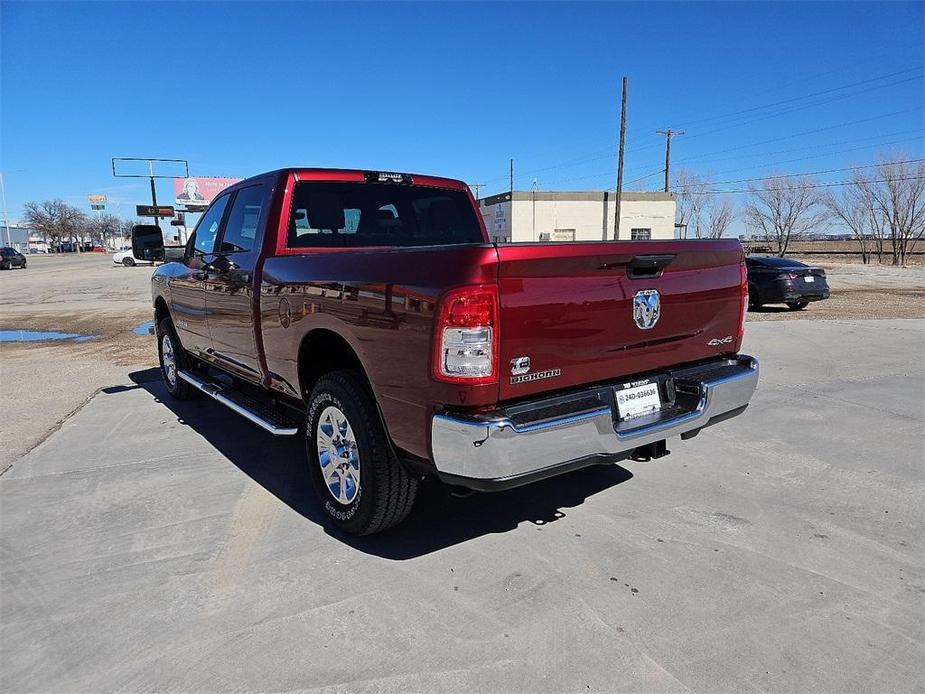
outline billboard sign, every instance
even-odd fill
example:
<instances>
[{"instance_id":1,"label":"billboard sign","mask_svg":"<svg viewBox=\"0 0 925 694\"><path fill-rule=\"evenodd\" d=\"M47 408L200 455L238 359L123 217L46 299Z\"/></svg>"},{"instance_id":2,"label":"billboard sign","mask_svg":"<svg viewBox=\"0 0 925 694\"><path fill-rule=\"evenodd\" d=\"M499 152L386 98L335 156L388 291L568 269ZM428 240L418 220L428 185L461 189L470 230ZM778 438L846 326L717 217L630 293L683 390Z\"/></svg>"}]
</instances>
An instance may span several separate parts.
<instances>
[{"instance_id":1,"label":"billboard sign","mask_svg":"<svg viewBox=\"0 0 925 694\"><path fill-rule=\"evenodd\" d=\"M241 180L237 178L199 177L190 177L186 178L174 178L174 193L176 205L190 207L205 207L227 187Z\"/></svg>"},{"instance_id":2,"label":"billboard sign","mask_svg":"<svg viewBox=\"0 0 925 694\"><path fill-rule=\"evenodd\" d=\"M92 210L104 210L107 201L107 197L105 195L95 194L88 195L88 200L90 204Z\"/></svg>"}]
</instances>

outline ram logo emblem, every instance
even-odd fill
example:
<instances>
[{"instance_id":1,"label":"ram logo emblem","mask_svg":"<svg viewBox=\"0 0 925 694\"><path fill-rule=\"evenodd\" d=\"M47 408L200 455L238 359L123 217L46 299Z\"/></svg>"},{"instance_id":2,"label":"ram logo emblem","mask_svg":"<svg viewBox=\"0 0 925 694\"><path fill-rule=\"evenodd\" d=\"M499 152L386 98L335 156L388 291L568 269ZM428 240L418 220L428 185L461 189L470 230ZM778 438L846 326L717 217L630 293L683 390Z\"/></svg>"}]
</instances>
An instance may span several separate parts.
<instances>
[{"instance_id":1,"label":"ram logo emblem","mask_svg":"<svg viewBox=\"0 0 925 694\"><path fill-rule=\"evenodd\" d=\"M653 328L657 322L660 316L660 296L657 290L651 289L649 290L640 290L634 295L633 304L633 317L636 324L639 329L646 330Z\"/></svg>"}]
</instances>

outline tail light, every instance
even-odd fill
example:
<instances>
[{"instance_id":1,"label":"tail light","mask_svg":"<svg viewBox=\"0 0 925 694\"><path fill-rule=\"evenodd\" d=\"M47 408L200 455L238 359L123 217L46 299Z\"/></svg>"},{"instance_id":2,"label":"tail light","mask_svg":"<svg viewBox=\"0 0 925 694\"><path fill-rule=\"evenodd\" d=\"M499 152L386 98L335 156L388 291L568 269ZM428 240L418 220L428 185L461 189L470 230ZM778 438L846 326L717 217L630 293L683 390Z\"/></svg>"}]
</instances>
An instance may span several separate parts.
<instances>
[{"instance_id":1,"label":"tail light","mask_svg":"<svg viewBox=\"0 0 925 694\"><path fill-rule=\"evenodd\" d=\"M737 336L739 341L743 340L744 334L745 323L749 300L748 281L747 270L744 262L740 264L740 296L741 306L740 319Z\"/></svg>"},{"instance_id":2,"label":"tail light","mask_svg":"<svg viewBox=\"0 0 925 694\"><path fill-rule=\"evenodd\" d=\"M438 380L451 383L460 383L476 385L496 382L498 378L499 344L499 302L497 286L491 285L474 285L449 291L442 298L437 313L435 336L435 351L433 363L433 375Z\"/></svg>"}]
</instances>

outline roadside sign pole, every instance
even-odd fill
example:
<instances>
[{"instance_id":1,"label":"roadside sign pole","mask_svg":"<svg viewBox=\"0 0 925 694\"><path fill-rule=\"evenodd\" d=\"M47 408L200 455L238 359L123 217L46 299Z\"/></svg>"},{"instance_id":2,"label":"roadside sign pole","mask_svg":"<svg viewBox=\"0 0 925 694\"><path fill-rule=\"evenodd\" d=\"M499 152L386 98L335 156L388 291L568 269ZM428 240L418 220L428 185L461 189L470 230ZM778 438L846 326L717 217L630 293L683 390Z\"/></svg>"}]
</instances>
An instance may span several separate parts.
<instances>
[{"instance_id":1,"label":"roadside sign pole","mask_svg":"<svg viewBox=\"0 0 925 694\"><path fill-rule=\"evenodd\" d=\"M152 205L156 208L157 206L156 191L154 174L153 169L153 163L150 159L148 162L149 169L150 183L152 198ZM160 227L160 217L155 216L154 220L156 226Z\"/></svg>"},{"instance_id":2,"label":"roadside sign pole","mask_svg":"<svg viewBox=\"0 0 925 694\"><path fill-rule=\"evenodd\" d=\"M155 178L175 178L176 174L168 176L155 173L155 164L161 164L165 163L182 165L184 178L189 178L189 169L187 160L183 159L150 158L136 157L112 157L111 160L113 176L117 178L123 177L134 178L149 178L151 195L154 220L156 225L160 228L160 218L165 215L156 214L158 208L156 191ZM117 163L124 164L128 162L144 162L147 166L147 173L119 173ZM174 212L172 207L170 217Z\"/></svg>"}]
</instances>

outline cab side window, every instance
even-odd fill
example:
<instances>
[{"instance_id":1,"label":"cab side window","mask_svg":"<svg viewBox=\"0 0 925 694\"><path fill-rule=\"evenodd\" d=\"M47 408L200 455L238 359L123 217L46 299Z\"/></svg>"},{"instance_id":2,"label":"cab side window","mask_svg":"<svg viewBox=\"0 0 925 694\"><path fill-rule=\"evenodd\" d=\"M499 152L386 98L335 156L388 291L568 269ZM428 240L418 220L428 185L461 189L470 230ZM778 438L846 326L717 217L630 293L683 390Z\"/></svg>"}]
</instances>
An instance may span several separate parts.
<instances>
[{"instance_id":1,"label":"cab side window","mask_svg":"<svg viewBox=\"0 0 925 694\"><path fill-rule=\"evenodd\" d=\"M216 240L224 213L230 196L226 194L216 199L200 220L194 232L194 248L196 252L205 255L214 253Z\"/></svg>"},{"instance_id":2,"label":"cab side window","mask_svg":"<svg viewBox=\"0 0 925 694\"><path fill-rule=\"evenodd\" d=\"M263 209L264 199L264 185L256 185L241 189L237 193L226 224L221 244L221 253L236 253L254 250Z\"/></svg>"}]
</instances>

